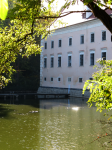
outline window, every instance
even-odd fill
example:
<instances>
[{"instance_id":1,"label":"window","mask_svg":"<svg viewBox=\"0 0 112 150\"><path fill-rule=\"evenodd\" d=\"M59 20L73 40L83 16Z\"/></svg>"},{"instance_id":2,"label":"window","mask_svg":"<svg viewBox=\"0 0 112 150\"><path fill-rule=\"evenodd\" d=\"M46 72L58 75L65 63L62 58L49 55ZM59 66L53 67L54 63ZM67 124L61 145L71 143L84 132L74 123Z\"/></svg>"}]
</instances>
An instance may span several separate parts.
<instances>
[{"instance_id":1,"label":"window","mask_svg":"<svg viewBox=\"0 0 112 150\"><path fill-rule=\"evenodd\" d=\"M80 39L80 43L83 44L84 44L84 35L81 35Z\"/></svg>"},{"instance_id":2,"label":"window","mask_svg":"<svg viewBox=\"0 0 112 150\"><path fill-rule=\"evenodd\" d=\"M44 81L46 81L46 77L44 77Z\"/></svg>"},{"instance_id":3,"label":"window","mask_svg":"<svg viewBox=\"0 0 112 150\"><path fill-rule=\"evenodd\" d=\"M61 78L58 78L59 83L61 80Z\"/></svg>"},{"instance_id":4,"label":"window","mask_svg":"<svg viewBox=\"0 0 112 150\"><path fill-rule=\"evenodd\" d=\"M91 42L94 42L94 33L91 33Z\"/></svg>"},{"instance_id":5,"label":"window","mask_svg":"<svg viewBox=\"0 0 112 150\"><path fill-rule=\"evenodd\" d=\"M79 82L81 83L82 82L82 78L79 78Z\"/></svg>"},{"instance_id":6,"label":"window","mask_svg":"<svg viewBox=\"0 0 112 150\"><path fill-rule=\"evenodd\" d=\"M106 52L102 51L102 59L105 60L106 60Z\"/></svg>"},{"instance_id":7,"label":"window","mask_svg":"<svg viewBox=\"0 0 112 150\"><path fill-rule=\"evenodd\" d=\"M55 67L54 66L54 57L52 55L51 60L51 68Z\"/></svg>"},{"instance_id":8,"label":"window","mask_svg":"<svg viewBox=\"0 0 112 150\"><path fill-rule=\"evenodd\" d=\"M90 56L90 65L94 65L94 53L91 53Z\"/></svg>"},{"instance_id":9,"label":"window","mask_svg":"<svg viewBox=\"0 0 112 150\"><path fill-rule=\"evenodd\" d=\"M68 56L68 67L71 67L71 57L73 56L69 55Z\"/></svg>"},{"instance_id":10,"label":"window","mask_svg":"<svg viewBox=\"0 0 112 150\"><path fill-rule=\"evenodd\" d=\"M106 31L102 31L102 41L106 40Z\"/></svg>"},{"instance_id":11,"label":"window","mask_svg":"<svg viewBox=\"0 0 112 150\"><path fill-rule=\"evenodd\" d=\"M68 78L68 82L71 82L71 78L69 76Z\"/></svg>"},{"instance_id":12,"label":"window","mask_svg":"<svg viewBox=\"0 0 112 150\"><path fill-rule=\"evenodd\" d=\"M92 76L90 79L89 77L89 80L93 80Z\"/></svg>"},{"instance_id":13,"label":"window","mask_svg":"<svg viewBox=\"0 0 112 150\"><path fill-rule=\"evenodd\" d=\"M106 52L102 52L102 59L105 60L106 60Z\"/></svg>"},{"instance_id":14,"label":"window","mask_svg":"<svg viewBox=\"0 0 112 150\"><path fill-rule=\"evenodd\" d=\"M63 46L62 45L62 40L60 38L59 43L59 47Z\"/></svg>"},{"instance_id":15,"label":"window","mask_svg":"<svg viewBox=\"0 0 112 150\"><path fill-rule=\"evenodd\" d=\"M69 46L72 46L72 38L70 36L69 41Z\"/></svg>"},{"instance_id":16,"label":"window","mask_svg":"<svg viewBox=\"0 0 112 150\"><path fill-rule=\"evenodd\" d=\"M58 56L58 67L61 67L61 56Z\"/></svg>"},{"instance_id":17,"label":"window","mask_svg":"<svg viewBox=\"0 0 112 150\"><path fill-rule=\"evenodd\" d=\"M46 44L44 46L46 50L47 48L47 42L43 43Z\"/></svg>"},{"instance_id":18,"label":"window","mask_svg":"<svg viewBox=\"0 0 112 150\"><path fill-rule=\"evenodd\" d=\"M94 65L94 61L95 51L90 51L90 64L91 66Z\"/></svg>"},{"instance_id":19,"label":"window","mask_svg":"<svg viewBox=\"0 0 112 150\"><path fill-rule=\"evenodd\" d=\"M51 41L51 48L54 48L54 41Z\"/></svg>"},{"instance_id":20,"label":"window","mask_svg":"<svg viewBox=\"0 0 112 150\"><path fill-rule=\"evenodd\" d=\"M83 66L84 64L84 52L81 52L80 55L80 66Z\"/></svg>"},{"instance_id":21,"label":"window","mask_svg":"<svg viewBox=\"0 0 112 150\"><path fill-rule=\"evenodd\" d=\"M48 67L47 66L47 58L45 56L44 61L44 68Z\"/></svg>"},{"instance_id":22,"label":"window","mask_svg":"<svg viewBox=\"0 0 112 150\"><path fill-rule=\"evenodd\" d=\"M106 57L107 53L106 55L107 51L107 48L105 47L103 48L101 48L101 56L102 60L106 60L107 58Z\"/></svg>"},{"instance_id":23,"label":"window","mask_svg":"<svg viewBox=\"0 0 112 150\"><path fill-rule=\"evenodd\" d=\"M51 81L53 81L53 77L51 77Z\"/></svg>"},{"instance_id":24,"label":"window","mask_svg":"<svg viewBox=\"0 0 112 150\"><path fill-rule=\"evenodd\" d=\"M85 18L86 18L86 13L82 13L82 19Z\"/></svg>"}]
</instances>

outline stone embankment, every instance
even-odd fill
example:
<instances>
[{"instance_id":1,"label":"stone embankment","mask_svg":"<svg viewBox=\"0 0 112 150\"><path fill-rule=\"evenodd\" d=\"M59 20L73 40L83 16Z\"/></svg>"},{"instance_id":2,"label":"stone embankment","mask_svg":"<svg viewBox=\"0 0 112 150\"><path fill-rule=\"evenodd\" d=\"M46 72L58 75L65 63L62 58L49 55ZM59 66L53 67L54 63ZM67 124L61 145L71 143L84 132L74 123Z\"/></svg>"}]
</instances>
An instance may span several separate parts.
<instances>
[{"instance_id":1,"label":"stone embankment","mask_svg":"<svg viewBox=\"0 0 112 150\"><path fill-rule=\"evenodd\" d=\"M76 89L72 88L68 89L69 88L64 88L50 87L41 87L43 86L39 87L37 93L41 93L45 94L49 93L47 94L62 94L60 93L64 94L68 94L69 93L71 97L82 97L89 98L90 94L89 90L88 92L87 90L83 96L82 93L82 89Z\"/></svg>"}]
</instances>

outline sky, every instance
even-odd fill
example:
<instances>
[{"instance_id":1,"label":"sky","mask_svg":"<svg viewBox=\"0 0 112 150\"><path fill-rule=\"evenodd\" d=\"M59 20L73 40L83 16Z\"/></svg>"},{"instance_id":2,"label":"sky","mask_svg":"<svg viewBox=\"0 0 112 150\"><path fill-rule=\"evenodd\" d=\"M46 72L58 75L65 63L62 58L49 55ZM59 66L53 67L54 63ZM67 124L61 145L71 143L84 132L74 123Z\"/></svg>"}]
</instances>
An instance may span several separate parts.
<instances>
[{"instance_id":1,"label":"sky","mask_svg":"<svg viewBox=\"0 0 112 150\"><path fill-rule=\"evenodd\" d=\"M80 22L82 20L82 16L81 13L74 13L72 14L71 14L63 18L64 21L68 23L68 25L74 24ZM83 5L83 3L79 1L77 5L77 1L75 5L69 7L69 9L65 9L64 13L65 12L70 11L74 11L75 10L76 11L83 10L87 7Z\"/></svg>"},{"instance_id":2,"label":"sky","mask_svg":"<svg viewBox=\"0 0 112 150\"><path fill-rule=\"evenodd\" d=\"M59 19L57 20L61 20L63 22L67 23L66 26L67 26L78 23L84 21L82 18L82 14L80 13L71 13L73 14L68 15L65 17ZM71 6L67 9L64 10L64 12L72 11L76 10L74 11L85 10L86 9L86 5L85 7L81 1L77 2L79 3L76 2L76 4L72 6ZM57 5L55 4L54 6L58 6L58 7L54 9L58 9L57 10L61 8L61 7L64 3L64 0L59 0L57 3ZM62 27L61 25L60 27Z\"/></svg>"}]
</instances>

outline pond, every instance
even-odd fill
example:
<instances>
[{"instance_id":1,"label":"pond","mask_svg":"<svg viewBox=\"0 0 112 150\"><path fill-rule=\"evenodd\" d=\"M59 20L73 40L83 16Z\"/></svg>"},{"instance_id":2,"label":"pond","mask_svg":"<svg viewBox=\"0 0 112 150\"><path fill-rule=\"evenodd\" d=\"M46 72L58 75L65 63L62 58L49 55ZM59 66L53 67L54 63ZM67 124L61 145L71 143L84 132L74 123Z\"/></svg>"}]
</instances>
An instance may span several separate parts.
<instances>
[{"instance_id":1,"label":"pond","mask_svg":"<svg viewBox=\"0 0 112 150\"><path fill-rule=\"evenodd\" d=\"M88 108L87 103L86 104L87 99L75 98L71 99L61 99L43 100L35 99L17 100L19 101L13 100L1 101L0 106L0 150L58 150L104 150L108 149L108 145L112 149L111 141L112 137L111 130L111 122L107 121L109 117L104 117L102 113L96 112L96 107Z\"/></svg>"}]
</instances>

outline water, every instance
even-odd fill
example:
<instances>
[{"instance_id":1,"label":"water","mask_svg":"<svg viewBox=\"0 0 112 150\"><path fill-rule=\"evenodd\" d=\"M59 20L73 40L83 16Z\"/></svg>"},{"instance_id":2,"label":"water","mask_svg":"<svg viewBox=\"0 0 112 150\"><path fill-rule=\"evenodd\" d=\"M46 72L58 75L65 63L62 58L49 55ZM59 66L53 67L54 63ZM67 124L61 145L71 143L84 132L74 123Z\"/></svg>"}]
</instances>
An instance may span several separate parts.
<instances>
[{"instance_id":1,"label":"water","mask_svg":"<svg viewBox=\"0 0 112 150\"><path fill-rule=\"evenodd\" d=\"M112 149L112 142L108 143L112 139L111 128L111 124L107 119L109 118L103 116L103 113L96 112L96 107L89 108L87 107L86 100L74 98L75 99L63 100L37 100L31 99L33 100L22 100L18 101L10 100L4 101L5 104L1 103L0 106L0 150L57 150L107 150L108 146ZM104 121L108 121L108 123L102 122ZM36 111L32 113L31 111Z\"/></svg>"}]
</instances>

